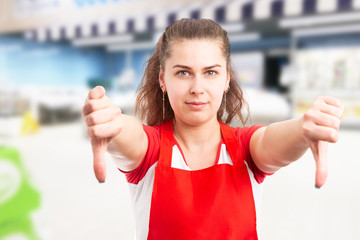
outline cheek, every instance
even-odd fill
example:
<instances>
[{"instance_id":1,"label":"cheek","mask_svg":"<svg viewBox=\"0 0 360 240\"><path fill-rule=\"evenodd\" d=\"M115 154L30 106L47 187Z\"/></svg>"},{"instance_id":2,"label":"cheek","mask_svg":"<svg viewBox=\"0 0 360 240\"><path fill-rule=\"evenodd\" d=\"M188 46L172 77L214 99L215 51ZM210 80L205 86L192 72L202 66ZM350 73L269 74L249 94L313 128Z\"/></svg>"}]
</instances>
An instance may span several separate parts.
<instances>
[{"instance_id":1,"label":"cheek","mask_svg":"<svg viewBox=\"0 0 360 240\"><path fill-rule=\"evenodd\" d=\"M219 108L222 102L223 96L223 92L218 92L213 96L214 100L214 101Z\"/></svg>"},{"instance_id":2,"label":"cheek","mask_svg":"<svg viewBox=\"0 0 360 240\"><path fill-rule=\"evenodd\" d=\"M175 106L178 105L182 102L182 95L183 97L182 91L178 88L168 88L168 93L167 91L168 98L173 109L177 107Z\"/></svg>"},{"instance_id":3,"label":"cheek","mask_svg":"<svg viewBox=\"0 0 360 240\"><path fill-rule=\"evenodd\" d=\"M188 86L182 82L174 80L172 81L168 81L166 87L167 87L167 91L169 95L169 98L178 98L183 95L187 93L188 89Z\"/></svg>"},{"instance_id":4,"label":"cheek","mask_svg":"<svg viewBox=\"0 0 360 240\"><path fill-rule=\"evenodd\" d=\"M218 88L213 90L212 95L213 102L213 106L218 109L219 109L222 103L223 99L223 94L224 94L223 90L223 86L218 86Z\"/></svg>"}]
</instances>

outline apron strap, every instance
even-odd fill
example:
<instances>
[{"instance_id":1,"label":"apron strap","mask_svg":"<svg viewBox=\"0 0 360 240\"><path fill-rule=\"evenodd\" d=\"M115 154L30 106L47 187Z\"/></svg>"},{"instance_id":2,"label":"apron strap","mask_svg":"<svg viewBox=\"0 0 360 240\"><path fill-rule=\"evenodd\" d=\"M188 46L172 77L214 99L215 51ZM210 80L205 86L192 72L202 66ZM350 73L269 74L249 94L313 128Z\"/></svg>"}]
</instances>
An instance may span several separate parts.
<instances>
[{"instance_id":1,"label":"apron strap","mask_svg":"<svg viewBox=\"0 0 360 240\"><path fill-rule=\"evenodd\" d=\"M166 121L161 124L160 146L160 151L159 155L158 166L165 167L171 167L172 154L172 150L173 128L173 119Z\"/></svg>"},{"instance_id":2,"label":"apron strap","mask_svg":"<svg viewBox=\"0 0 360 240\"><path fill-rule=\"evenodd\" d=\"M158 166L165 167L171 167L172 153L172 149L173 143L172 145L173 135L173 119L166 121L161 124L160 147L160 152L159 157ZM234 165L237 164L242 165L245 163L241 160L243 159L239 150L239 144L236 138L233 128L223 122L219 121L222 137L226 146L227 150Z\"/></svg>"},{"instance_id":3,"label":"apron strap","mask_svg":"<svg viewBox=\"0 0 360 240\"><path fill-rule=\"evenodd\" d=\"M244 165L243 157L239 149L239 143L235 135L234 130L233 128L226 124L220 121L219 122L222 136L226 146L227 150L229 153L230 157L234 164Z\"/></svg>"}]
</instances>

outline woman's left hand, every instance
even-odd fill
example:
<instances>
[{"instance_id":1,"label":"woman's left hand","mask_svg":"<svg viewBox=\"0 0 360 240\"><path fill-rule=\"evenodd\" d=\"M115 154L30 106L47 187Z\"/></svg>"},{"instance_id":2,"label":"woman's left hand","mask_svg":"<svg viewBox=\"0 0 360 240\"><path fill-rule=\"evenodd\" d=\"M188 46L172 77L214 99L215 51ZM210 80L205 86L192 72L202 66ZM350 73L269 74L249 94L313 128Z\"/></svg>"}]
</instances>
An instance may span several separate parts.
<instances>
[{"instance_id":1,"label":"woman's left hand","mask_svg":"<svg viewBox=\"0 0 360 240\"><path fill-rule=\"evenodd\" d=\"M327 165L327 146L328 142L333 143L337 142L338 138L338 133L343 115L344 108L340 101L333 97L323 96L317 98L310 108L303 116L303 124L302 128L303 134L309 146L310 147L316 163L316 175L315 186L319 188L324 185L327 177L328 168Z\"/></svg>"}]
</instances>

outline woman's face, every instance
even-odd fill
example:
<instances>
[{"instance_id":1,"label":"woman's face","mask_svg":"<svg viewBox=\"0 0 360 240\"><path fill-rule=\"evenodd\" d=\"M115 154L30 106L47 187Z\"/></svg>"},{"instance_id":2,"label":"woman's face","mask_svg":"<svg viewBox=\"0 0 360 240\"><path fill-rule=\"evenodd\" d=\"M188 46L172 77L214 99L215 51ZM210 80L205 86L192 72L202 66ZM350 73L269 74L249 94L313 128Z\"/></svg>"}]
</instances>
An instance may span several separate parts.
<instances>
[{"instance_id":1,"label":"woman's face","mask_svg":"<svg viewBox=\"0 0 360 240\"><path fill-rule=\"evenodd\" d=\"M226 68L227 62L221 50L219 41L203 40L184 40L173 43L170 47L170 56L165 62L165 69L160 70L159 80L163 90L167 92L170 103L174 112L176 121L181 121L190 125L199 125L208 121L217 121L217 112L221 104L224 91L229 87L229 75Z\"/></svg>"}]
</instances>

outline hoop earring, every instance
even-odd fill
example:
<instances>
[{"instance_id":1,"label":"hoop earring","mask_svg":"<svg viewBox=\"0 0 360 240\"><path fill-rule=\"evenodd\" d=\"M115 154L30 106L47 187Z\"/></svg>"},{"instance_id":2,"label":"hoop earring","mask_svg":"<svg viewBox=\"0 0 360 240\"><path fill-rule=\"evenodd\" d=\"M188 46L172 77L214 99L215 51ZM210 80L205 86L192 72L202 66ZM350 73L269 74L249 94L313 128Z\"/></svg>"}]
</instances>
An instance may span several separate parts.
<instances>
[{"instance_id":1,"label":"hoop earring","mask_svg":"<svg viewBox=\"0 0 360 240\"><path fill-rule=\"evenodd\" d=\"M162 109L163 111L162 110L163 116L163 121L165 118L165 96L166 92L163 92L162 100L163 104L162 105Z\"/></svg>"}]
</instances>

